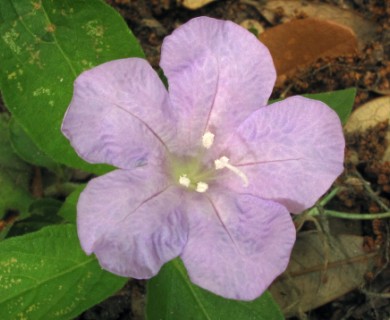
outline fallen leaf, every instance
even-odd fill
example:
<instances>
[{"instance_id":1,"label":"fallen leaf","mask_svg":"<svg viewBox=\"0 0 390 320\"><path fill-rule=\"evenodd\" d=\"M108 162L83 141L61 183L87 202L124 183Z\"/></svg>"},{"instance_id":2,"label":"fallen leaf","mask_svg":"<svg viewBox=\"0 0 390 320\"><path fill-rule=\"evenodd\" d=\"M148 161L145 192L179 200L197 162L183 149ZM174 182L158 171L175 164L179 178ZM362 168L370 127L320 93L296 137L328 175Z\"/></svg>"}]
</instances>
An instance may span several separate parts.
<instances>
[{"instance_id":1,"label":"fallen leaf","mask_svg":"<svg viewBox=\"0 0 390 320\"><path fill-rule=\"evenodd\" d=\"M350 9L344 9L330 4L304 1L302 0L272 0L266 1L265 5L260 8L259 9L263 16L271 23L275 23L275 19L280 13L281 10L283 14L282 22L286 22L296 18L298 14L308 17L316 18L326 20L330 20L350 28L354 31L357 36L360 46L364 46L364 44L373 40L376 36L376 26L373 22L366 20L358 13Z\"/></svg>"},{"instance_id":2,"label":"fallen leaf","mask_svg":"<svg viewBox=\"0 0 390 320\"><path fill-rule=\"evenodd\" d=\"M277 303L281 306L282 310L286 317L296 315L311 310L327 303L345 294L361 285L364 280L363 276L367 272L376 252L366 253L363 249L363 237L352 235L343 235L336 237L331 236L325 237L320 236L318 232L304 232L299 234L293 250L290 262L286 271L273 283L269 289Z\"/></svg>"},{"instance_id":3,"label":"fallen leaf","mask_svg":"<svg viewBox=\"0 0 390 320\"><path fill-rule=\"evenodd\" d=\"M288 22L268 29L259 36L260 40L267 46L270 51L274 61L278 77L278 84L283 83L286 78L296 72L298 67L309 66L321 57L335 57L344 55L357 53L357 42L356 37L352 30L333 22L309 18Z\"/></svg>"},{"instance_id":4,"label":"fallen leaf","mask_svg":"<svg viewBox=\"0 0 390 320\"><path fill-rule=\"evenodd\" d=\"M370 101L364 104L355 110L351 115L346 124L344 128L346 133L363 132L367 130L368 128L376 126L379 123L388 120L390 121L390 96L385 96ZM386 137L388 142L388 146L386 150L382 159L384 161L390 161L390 130L388 130Z\"/></svg>"},{"instance_id":5,"label":"fallen leaf","mask_svg":"<svg viewBox=\"0 0 390 320\"><path fill-rule=\"evenodd\" d=\"M182 1L181 1L183 6L188 9L195 10L200 8L210 3L216 1L214 0L184 0Z\"/></svg>"}]
</instances>

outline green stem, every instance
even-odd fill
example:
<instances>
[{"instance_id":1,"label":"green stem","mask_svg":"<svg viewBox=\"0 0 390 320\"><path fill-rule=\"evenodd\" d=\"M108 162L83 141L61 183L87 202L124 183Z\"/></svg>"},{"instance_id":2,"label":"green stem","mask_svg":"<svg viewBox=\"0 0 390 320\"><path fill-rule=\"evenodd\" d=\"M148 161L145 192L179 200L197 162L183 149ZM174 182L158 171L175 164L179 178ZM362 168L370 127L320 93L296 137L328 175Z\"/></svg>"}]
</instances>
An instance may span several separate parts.
<instances>
[{"instance_id":1,"label":"green stem","mask_svg":"<svg viewBox=\"0 0 390 320\"><path fill-rule=\"evenodd\" d=\"M344 219L357 220L368 220L379 219L390 218L390 212L376 213L378 214L368 213L348 213L330 210L324 210L323 213L324 214L328 216ZM318 210L315 214L313 211L312 215L318 215L320 214Z\"/></svg>"},{"instance_id":2,"label":"green stem","mask_svg":"<svg viewBox=\"0 0 390 320\"><path fill-rule=\"evenodd\" d=\"M324 207L329 201L333 199L342 188L340 187L335 187L335 188L331 190L328 194L321 199L318 204L319 206Z\"/></svg>"},{"instance_id":3,"label":"green stem","mask_svg":"<svg viewBox=\"0 0 390 320\"><path fill-rule=\"evenodd\" d=\"M311 216L315 216L324 215L337 218L353 220L368 220L381 219L390 218L390 211L375 214L373 213L349 213L336 211L332 210L328 210L323 208L330 200L336 196L338 192L343 188L341 187L336 187L332 190L324 197L318 202L316 206L307 211L307 215Z\"/></svg>"},{"instance_id":4,"label":"green stem","mask_svg":"<svg viewBox=\"0 0 390 320\"><path fill-rule=\"evenodd\" d=\"M320 199L314 207L305 211L305 215L310 216L315 216L320 214L321 213L319 212L324 210L322 208L331 200L335 197L342 188L340 187L335 187L327 194L321 199Z\"/></svg>"}]
</instances>

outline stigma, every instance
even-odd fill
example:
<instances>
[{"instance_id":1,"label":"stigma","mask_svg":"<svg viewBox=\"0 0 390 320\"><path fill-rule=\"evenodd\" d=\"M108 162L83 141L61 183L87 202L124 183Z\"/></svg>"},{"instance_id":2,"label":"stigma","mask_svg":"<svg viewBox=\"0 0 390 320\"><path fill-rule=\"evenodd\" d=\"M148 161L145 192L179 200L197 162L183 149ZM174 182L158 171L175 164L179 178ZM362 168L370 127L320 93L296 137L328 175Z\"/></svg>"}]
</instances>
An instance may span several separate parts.
<instances>
[{"instance_id":1,"label":"stigma","mask_svg":"<svg viewBox=\"0 0 390 320\"><path fill-rule=\"evenodd\" d=\"M247 187L249 184L249 180L245 173L233 165L232 166L229 162L229 158L225 157L227 156L222 156L222 157L214 161L216 171L217 170L218 170L226 168L234 173L242 179L244 187Z\"/></svg>"}]
</instances>

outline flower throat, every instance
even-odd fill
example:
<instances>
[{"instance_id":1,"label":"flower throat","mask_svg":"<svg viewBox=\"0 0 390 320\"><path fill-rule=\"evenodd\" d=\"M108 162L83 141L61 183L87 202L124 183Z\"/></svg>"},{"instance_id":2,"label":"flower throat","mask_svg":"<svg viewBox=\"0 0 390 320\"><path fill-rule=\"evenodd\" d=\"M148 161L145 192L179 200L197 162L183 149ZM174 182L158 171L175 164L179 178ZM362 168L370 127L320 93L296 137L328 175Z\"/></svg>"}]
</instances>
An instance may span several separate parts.
<instances>
[{"instance_id":1,"label":"flower throat","mask_svg":"<svg viewBox=\"0 0 390 320\"><path fill-rule=\"evenodd\" d=\"M227 169L236 175L242 180L244 187L248 187L249 183L248 178L243 171L242 171L235 166L229 163L229 158L225 156L222 156L214 161L214 163L210 165L203 164L200 156L188 158L179 158L171 155L170 167L173 180L180 185L186 188L202 193L206 192L209 187L209 183L216 178L218 170ZM208 131L202 136L202 146L206 149L210 149L213 145L215 136L212 132Z\"/></svg>"}]
</instances>

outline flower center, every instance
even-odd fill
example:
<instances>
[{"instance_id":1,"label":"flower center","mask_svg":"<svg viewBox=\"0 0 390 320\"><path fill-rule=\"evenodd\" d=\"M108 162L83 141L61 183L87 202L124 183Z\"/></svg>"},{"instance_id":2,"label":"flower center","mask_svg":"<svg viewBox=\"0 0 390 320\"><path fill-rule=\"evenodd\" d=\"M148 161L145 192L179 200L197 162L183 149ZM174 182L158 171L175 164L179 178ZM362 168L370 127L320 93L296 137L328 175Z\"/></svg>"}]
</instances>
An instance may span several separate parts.
<instances>
[{"instance_id":1,"label":"flower center","mask_svg":"<svg viewBox=\"0 0 390 320\"><path fill-rule=\"evenodd\" d=\"M215 179L218 170L227 169L236 175L242 180L244 187L249 186L249 181L245 173L235 166L229 163L229 158L225 156L221 156L220 158L215 160L213 164L208 165L203 163L201 158L205 150L201 150L198 157L186 158L179 158L171 155L170 164L170 170L174 181L183 187L202 193L206 192L209 187L209 182ZM210 149L213 145L215 136L212 132L208 131L202 136L202 146L206 149Z\"/></svg>"},{"instance_id":2,"label":"flower center","mask_svg":"<svg viewBox=\"0 0 390 320\"><path fill-rule=\"evenodd\" d=\"M171 155L170 162L170 170L172 178L175 182L184 187L201 193L206 192L208 188L208 182L214 178L215 174L215 169L210 166L205 165L201 160L201 154L197 157L176 157Z\"/></svg>"},{"instance_id":3,"label":"flower center","mask_svg":"<svg viewBox=\"0 0 390 320\"><path fill-rule=\"evenodd\" d=\"M197 182L195 187L195 191L202 193L207 191L208 187L208 184L202 181L198 181L200 182ZM191 185L191 181L187 176L185 173L184 175L180 176L179 179L179 184L187 188L189 188Z\"/></svg>"}]
</instances>

